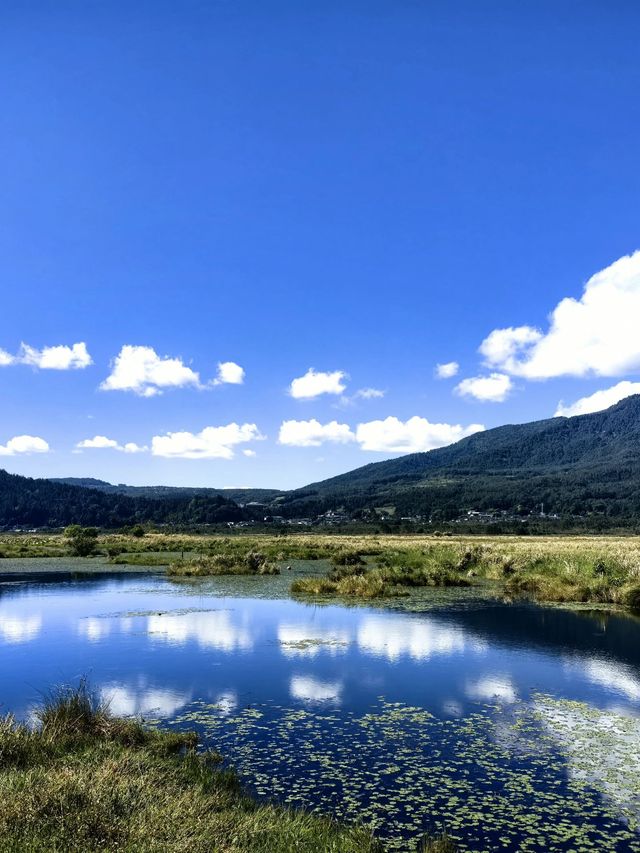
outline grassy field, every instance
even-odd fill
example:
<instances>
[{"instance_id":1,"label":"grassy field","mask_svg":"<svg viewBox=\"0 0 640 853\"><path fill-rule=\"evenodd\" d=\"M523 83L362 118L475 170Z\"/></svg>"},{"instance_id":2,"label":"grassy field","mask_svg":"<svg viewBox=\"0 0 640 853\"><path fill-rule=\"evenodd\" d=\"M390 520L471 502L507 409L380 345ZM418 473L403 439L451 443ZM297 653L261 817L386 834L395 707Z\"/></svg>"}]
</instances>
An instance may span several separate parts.
<instances>
[{"instance_id":1,"label":"grassy field","mask_svg":"<svg viewBox=\"0 0 640 853\"><path fill-rule=\"evenodd\" d=\"M111 565L132 566L169 566L172 575L194 577L221 574L270 574L290 560L331 560L331 572L295 582L292 592L296 595L329 596L368 599L407 595L411 588L429 586L463 586L489 581L507 597L524 597L539 601L609 604L640 608L640 537L563 537L467 536L453 537L302 534L289 536L257 535L209 536L148 533L141 537L113 534L100 535L95 552L108 558ZM63 536L27 534L0 536L0 555L9 558L65 555L69 550Z\"/></svg>"},{"instance_id":2,"label":"grassy field","mask_svg":"<svg viewBox=\"0 0 640 853\"><path fill-rule=\"evenodd\" d=\"M366 828L339 824L329 817L270 804L258 804L243 793L233 771L220 768L221 755L197 752L197 736L193 733L149 729L136 720L116 718L83 686L66 690L34 712L34 725L17 724L10 716L0 719L0 851L44 853L55 851L121 850L133 853L212 853L382 853L383 848ZM419 853L455 853L455 845L444 835L424 839L418 846Z\"/></svg>"},{"instance_id":3,"label":"grassy field","mask_svg":"<svg viewBox=\"0 0 640 853\"><path fill-rule=\"evenodd\" d=\"M4 851L82 851L104 849L130 851L182 851L191 853L221 851L340 853L372 853L381 849L366 829L338 825L329 818L267 804L258 805L241 792L234 773L216 768L220 756L195 753L196 735L146 730L138 721L114 719L84 688L67 692L37 713L39 726L34 729L17 724L10 718L0 720L0 849Z\"/></svg>"}]
</instances>

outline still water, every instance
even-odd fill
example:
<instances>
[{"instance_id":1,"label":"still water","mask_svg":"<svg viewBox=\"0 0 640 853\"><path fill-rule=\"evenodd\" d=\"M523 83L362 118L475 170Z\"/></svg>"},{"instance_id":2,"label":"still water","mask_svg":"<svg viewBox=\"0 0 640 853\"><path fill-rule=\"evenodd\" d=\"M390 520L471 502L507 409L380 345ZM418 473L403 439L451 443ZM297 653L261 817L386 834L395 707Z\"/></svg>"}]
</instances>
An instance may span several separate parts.
<instances>
[{"instance_id":1,"label":"still water","mask_svg":"<svg viewBox=\"0 0 640 853\"><path fill-rule=\"evenodd\" d=\"M366 821L391 849L413 850L424 832L446 828L466 851L640 850L640 621L634 617L505 604L467 592L423 597L386 608L311 605L290 600L286 594L291 577L231 579L173 583L161 575L97 576L81 579L69 577L23 580L3 575L0 584L0 711L25 718L53 685L73 683L84 675L117 714L141 716L164 725L197 728L207 744L223 753L255 795L332 812L343 819Z\"/></svg>"}]
</instances>

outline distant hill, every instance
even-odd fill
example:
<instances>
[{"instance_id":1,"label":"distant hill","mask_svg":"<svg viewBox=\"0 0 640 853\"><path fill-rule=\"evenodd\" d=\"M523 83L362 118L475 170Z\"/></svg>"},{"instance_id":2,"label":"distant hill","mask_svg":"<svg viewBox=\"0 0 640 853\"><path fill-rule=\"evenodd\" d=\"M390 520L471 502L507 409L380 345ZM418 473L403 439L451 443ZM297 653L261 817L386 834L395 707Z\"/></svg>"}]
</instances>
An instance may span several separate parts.
<instances>
[{"instance_id":1,"label":"distant hill","mask_svg":"<svg viewBox=\"0 0 640 853\"><path fill-rule=\"evenodd\" d=\"M281 512L307 512L343 506L349 510L377 506L392 506L402 515L424 514L443 519L457 517L462 511L492 509L528 512L544 505L545 512L572 515L601 512L610 517L640 517L640 396L635 395L602 412L570 418L556 418L530 423L503 426L470 436L451 446L364 466L348 473L290 492L277 500Z\"/></svg>"},{"instance_id":2,"label":"distant hill","mask_svg":"<svg viewBox=\"0 0 640 853\"><path fill-rule=\"evenodd\" d=\"M50 478L50 482L96 489L105 492L113 494L121 494L133 497L162 498L183 498L221 496L228 500L241 504L252 502L268 503L277 497L284 494L281 490L273 489L245 488L182 487L166 486L132 486L124 484L115 485L102 480L91 478Z\"/></svg>"},{"instance_id":3,"label":"distant hill","mask_svg":"<svg viewBox=\"0 0 640 853\"><path fill-rule=\"evenodd\" d=\"M468 511L496 511L524 515L541 510L564 517L597 516L610 525L640 521L640 396L633 396L602 412L570 418L555 418L531 423L504 426L473 435L447 447L367 465L342 475L289 492L265 489L234 489L116 486L97 479L33 480L0 471L0 524L37 526L75 523L113 526L140 521L183 524L204 524L275 515L287 517L310 516L342 508L349 516L366 518L372 510L384 507L397 516L419 516L439 521L453 520Z\"/></svg>"},{"instance_id":4,"label":"distant hill","mask_svg":"<svg viewBox=\"0 0 640 853\"><path fill-rule=\"evenodd\" d=\"M10 474L0 469L0 527L57 527L75 523L87 526L116 527L147 521L163 524L210 524L243 519L243 513L236 503L217 494L190 497L178 496L152 498L144 496L133 497L96 488L90 488L42 479L33 479Z\"/></svg>"}]
</instances>

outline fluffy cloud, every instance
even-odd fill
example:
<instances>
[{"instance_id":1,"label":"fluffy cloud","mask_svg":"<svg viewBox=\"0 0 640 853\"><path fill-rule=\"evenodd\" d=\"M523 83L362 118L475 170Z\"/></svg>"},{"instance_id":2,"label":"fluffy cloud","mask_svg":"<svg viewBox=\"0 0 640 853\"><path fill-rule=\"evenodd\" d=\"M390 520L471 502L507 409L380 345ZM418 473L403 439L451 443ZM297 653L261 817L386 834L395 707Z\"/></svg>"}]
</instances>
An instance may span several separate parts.
<instances>
[{"instance_id":1,"label":"fluffy cloud","mask_svg":"<svg viewBox=\"0 0 640 853\"><path fill-rule=\"evenodd\" d=\"M220 362L218 365L218 370L216 379L212 381L214 385L225 384L243 384L245 373L244 368L233 362Z\"/></svg>"},{"instance_id":2,"label":"fluffy cloud","mask_svg":"<svg viewBox=\"0 0 640 853\"><path fill-rule=\"evenodd\" d=\"M59 370L82 369L89 366L93 363L84 341L68 346L64 345L45 347L39 350L22 342L18 355L14 356L4 350L0 350L0 366L6 366L16 364L22 364L31 366L41 369Z\"/></svg>"},{"instance_id":3,"label":"fluffy cloud","mask_svg":"<svg viewBox=\"0 0 640 853\"><path fill-rule=\"evenodd\" d=\"M306 421L298 421L294 420L284 421L280 428L278 442L283 445L305 447L319 446L325 442L345 443L355 440L355 436L348 425L339 423L335 420L323 425L316 418Z\"/></svg>"},{"instance_id":4,"label":"fluffy cloud","mask_svg":"<svg viewBox=\"0 0 640 853\"><path fill-rule=\"evenodd\" d=\"M70 347L65 345L45 347L40 351L23 343L18 356L19 362L43 369L65 370L74 369L82 369L92 365L92 360L84 342L74 344Z\"/></svg>"},{"instance_id":5,"label":"fluffy cloud","mask_svg":"<svg viewBox=\"0 0 640 853\"><path fill-rule=\"evenodd\" d=\"M455 377L459 371L459 364L454 361L450 362L437 364L435 369L436 377L440 379L445 379Z\"/></svg>"},{"instance_id":6,"label":"fluffy cloud","mask_svg":"<svg viewBox=\"0 0 640 853\"><path fill-rule=\"evenodd\" d=\"M494 330L482 343L480 350L488 365L528 379L543 379L565 375L582 376L618 376L640 368L640 336L638 332L638 318L640 314L640 250L631 255L623 257L589 279L580 298L564 298L551 313L549 329L545 333L529 326Z\"/></svg>"},{"instance_id":7,"label":"fluffy cloud","mask_svg":"<svg viewBox=\"0 0 640 853\"><path fill-rule=\"evenodd\" d=\"M296 399L311 399L319 396L323 394L342 394L346 388L344 381L348 376L344 371L322 372L317 372L314 368L310 368L304 376L294 379L291 383L289 391L290 395Z\"/></svg>"},{"instance_id":8,"label":"fluffy cloud","mask_svg":"<svg viewBox=\"0 0 640 853\"><path fill-rule=\"evenodd\" d=\"M135 443L131 442L121 445L116 441L105 436L97 435L90 439L86 439L79 442L76 446L77 449L113 449L127 453L137 453L147 451L147 447L140 446Z\"/></svg>"},{"instance_id":9,"label":"fluffy cloud","mask_svg":"<svg viewBox=\"0 0 640 853\"><path fill-rule=\"evenodd\" d=\"M455 392L462 396L469 396L474 398L483 402L502 402L507 398L513 387L512 381L508 375L499 373L492 373L488 376L479 376L462 380L456 387Z\"/></svg>"},{"instance_id":10,"label":"fluffy cloud","mask_svg":"<svg viewBox=\"0 0 640 853\"><path fill-rule=\"evenodd\" d=\"M395 452L402 453L422 452L454 443L464 437L485 429L483 425L475 424L465 427L458 425L431 423L425 418L415 416L404 422L394 417L359 424L356 431L356 439L365 451Z\"/></svg>"},{"instance_id":11,"label":"fluffy cloud","mask_svg":"<svg viewBox=\"0 0 640 853\"><path fill-rule=\"evenodd\" d=\"M453 443L468 435L484 430L484 425L474 424L467 427L447 424L434 424L423 418L415 416L404 422L394 417L357 424L355 433L348 424L343 424L333 421L323 425L315 419L307 421L298 421L292 420L283 422L280 429L278 442L283 445L305 447L316 447L326 442L345 443L356 441L362 450L370 451L406 453L426 451Z\"/></svg>"},{"instance_id":12,"label":"fluffy cloud","mask_svg":"<svg viewBox=\"0 0 640 853\"><path fill-rule=\"evenodd\" d=\"M353 397L356 399L363 399L367 400L372 399L379 399L385 397L385 392L382 390L374 388L364 388L356 391Z\"/></svg>"},{"instance_id":13,"label":"fluffy cloud","mask_svg":"<svg viewBox=\"0 0 640 853\"><path fill-rule=\"evenodd\" d=\"M213 427L207 427L197 434L185 431L169 433L163 436L153 436L151 450L153 455L168 458L215 458L230 459L234 457L234 447L240 444L263 439L256 425L246 423L242 425L232 423L225 426Z\"/></svg>"},{"instance_id":14,"label":"fluffy cloud","mask_svg":"<svg viewBox=\"0 0 640 853\"><path fill-rule=\"evenodd\" d=\"M187 386L201 387L199 374L184 364L180 358L160 357L152 347L125 345L113 362L111 374L100 385L101 390L109 391L113 390L130 391L142 396L149 397L162 393L163 389Z\"/></svg>"},{"instance_id":15,"label":"fluffy cloud","mask_svg":"<svg viewBox=\"0 0 640 853\"><path fill-rule=\"evenodd\" d=\"M12 456L21 454L42 453L49 452L50 448L47 442L39 437L27 435L22 435L11 438L5 445L0 445L0 456Z\"/></svg>"},{"instance_id":16,"label":"fluffy cloud","mask_svg":"<svg viewBox=\"0 0 640 853\"><path fill-rule=\"evenodd\" d=\"M623 381L609 388L600 390L591 395L579 399L572 404L565 406L561 401L554 415L568 417L601 411L632 395L640 394L640 382Z\"/></svg>"},{"instance_id":17,"label":"fluffy cloud","mask_svg":"<svg viewBox=\"0 0 640 853\"><path fill-rule=\"evenodd\" d=\"M540 331L528 326L495 329L482 343L479 349L484 358L487 365L500 367L512 373L518 373L517 358L518 354L540 341L543 336Z\"/></svg>"}]
</instances>

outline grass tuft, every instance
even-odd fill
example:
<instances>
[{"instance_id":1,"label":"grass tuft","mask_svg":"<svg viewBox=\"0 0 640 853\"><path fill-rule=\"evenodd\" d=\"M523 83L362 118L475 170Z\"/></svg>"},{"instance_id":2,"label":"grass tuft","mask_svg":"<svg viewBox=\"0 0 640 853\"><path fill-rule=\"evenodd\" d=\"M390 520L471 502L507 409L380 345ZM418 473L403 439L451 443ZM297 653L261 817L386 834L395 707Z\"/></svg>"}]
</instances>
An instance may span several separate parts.
<instances>
[{"instance_id":1,"label":"grass tuft","mask_svg":"<svg viewBox=\"0 0 640 853\"><path fill-rule=\"evenodd\" d=\"M37 712L38 727L28 727L9 717L0 720L0 834L2 850L61 851L113 850L206 853L214 850L244 853L377 853L381 848L366 829L338 825L333 819L271 805L259 805L242 793L234 772L219 768L220 756L195 751L197 740L194 734L150 730L133 720L118 720L81 684L79 688L61 691Z\"/></svg>"}]
</instances>

